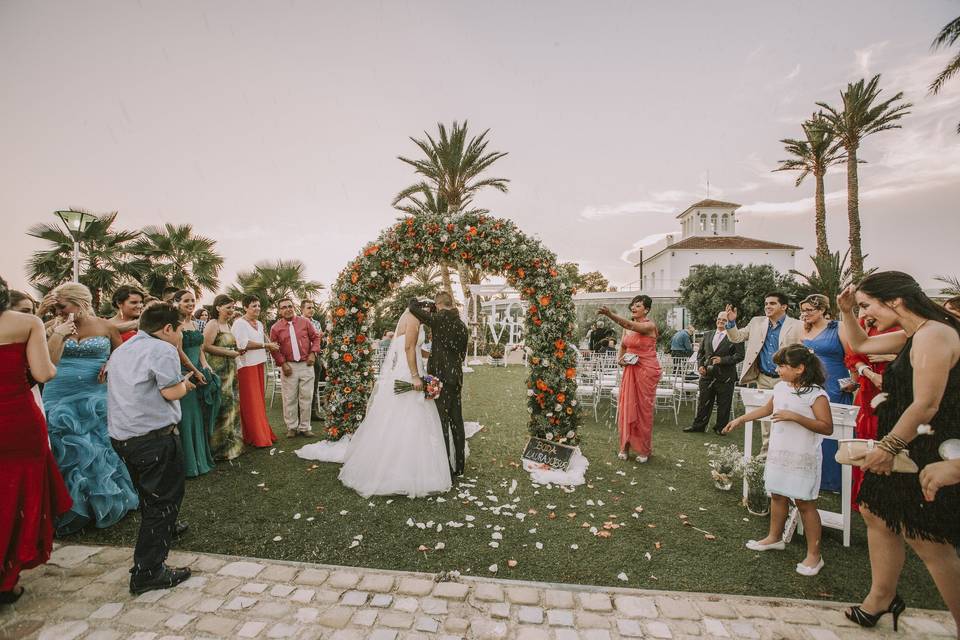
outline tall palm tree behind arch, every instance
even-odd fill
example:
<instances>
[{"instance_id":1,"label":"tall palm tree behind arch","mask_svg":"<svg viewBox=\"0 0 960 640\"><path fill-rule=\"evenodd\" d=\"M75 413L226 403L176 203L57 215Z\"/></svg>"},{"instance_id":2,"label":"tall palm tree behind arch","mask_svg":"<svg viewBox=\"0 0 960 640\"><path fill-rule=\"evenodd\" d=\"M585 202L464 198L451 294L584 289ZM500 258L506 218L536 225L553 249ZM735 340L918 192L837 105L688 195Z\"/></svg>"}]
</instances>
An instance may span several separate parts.
<instances>
[{"instance_id":1,"label":"tall palm tree behind arch","mask_svg":"<svg viewBox=\"0 0 960 640\"><path fill-rule=\"evenodd\" d=\"M480 191L489 188L507 193L509 180L505 178L485 178L480 176L494 163L508 154L504 152L487 151L489 128L476 137L468 138L468 122L459 123L454 121L449 131L445 125L438 123L439 136L435 139L428 133L424 132L425 139L410 138L423 153L424 158L414 159L398 156L399 160L411 166L423 180L408 187L395 196L392 205L405 211L402 206L411 207L415 210L421 207L441 213L453 214L462 212ZM448 263L441 263L441 275L444 290L453 295ZM461 285L467 298L466 275L460 270ZM417 195L424 195L424 200L417 199Z\"/></svg>"},{"instance_id":2,"label":"tall palm tree behind arch","mask_svg":"<svg viewBox=\"0 0 960 640\"><path fill-rule=\"evenodd\" d=\"M851 271L855 282L863 277L864 271L859 210L858 154L861 141L872 134L901 127L896 122L909 113L910 103L894 104L902 99L904 93L900 92L881 102L877 101L881 91L879 87L880 73L867 81L863 79L849 84L841 94L842 108L836 108L824 102L815 103L824 110L822 125L834 135L846 150L847 182L847 199Z\"/></svg>"},{"instance_id":3,"label":"tall palm tree behind arch","mask_svg":"<svg viewBox=\"0 0 960 640\"><path fill-rule=\"evenodd\" d=\"M791 158L779 161L779 166L773 171L800 171L794 185L799 187L807 176L813 175L815 182L815 207L816 257L820 260L827 260L830 256L826 227L826 212L824 182L825 173L829 167L843 162L847 158L840 149L842 145L825 125L822 113L816 113L801 125L805 136L805 139L784 139L780 141Z\"/></svg>"}]
</instances>

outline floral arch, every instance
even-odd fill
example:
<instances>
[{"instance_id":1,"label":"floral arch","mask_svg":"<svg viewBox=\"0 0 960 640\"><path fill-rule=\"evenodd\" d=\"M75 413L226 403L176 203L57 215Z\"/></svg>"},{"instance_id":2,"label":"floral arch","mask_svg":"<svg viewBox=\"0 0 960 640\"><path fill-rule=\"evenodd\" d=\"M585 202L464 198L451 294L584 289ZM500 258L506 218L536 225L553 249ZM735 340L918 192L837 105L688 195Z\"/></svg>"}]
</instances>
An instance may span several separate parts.
<instances>
[{"instance_id":1,"label":"floral arch","mask_svg":"<svg viewBox=\"0 0 960 640\"><path fill-rule=\"evenodd\" d=\"M327 337L326 354L329 362L326 404L326 431L329 438L338 439L356 430L364 416L367 400L375 382L369 334L371 308L419 266L444 262L478 265L489 273L503 275L527 302L525 344L532 352L528 359L527 404L530 415L528 427L532 435L572 446L579 442L580 413L576 398L576 349L569 343L575 323L572 286L558 275L556 256L538 241L523 234L512 221L479 214L467 213L447 216L407 216L386 229L341 271L332 290L332 328Z\"/></svg>"}]
</instances>

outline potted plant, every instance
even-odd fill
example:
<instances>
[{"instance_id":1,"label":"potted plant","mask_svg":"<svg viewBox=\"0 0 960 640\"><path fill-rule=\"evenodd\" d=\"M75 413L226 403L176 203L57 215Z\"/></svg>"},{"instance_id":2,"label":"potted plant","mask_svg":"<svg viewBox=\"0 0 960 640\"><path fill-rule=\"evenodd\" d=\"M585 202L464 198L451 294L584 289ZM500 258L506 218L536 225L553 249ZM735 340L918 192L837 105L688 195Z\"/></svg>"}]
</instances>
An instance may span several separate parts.
<instances>
[{"instance_id":1,"label":"potted plant","mask_svg":"<svg viewBox=\"0 0 960 640\"><path fill-rule=\"evenodd\" d=\"M711 469L711 475L717 488L723 491L729 491L733 483L733 478L740 470L742 463L742 454L739 448L734 444L722 446L711 443L708 448L709 465Z\"/></svg>"},{"instance_id":2,"label":"potted plant","mask_svg":"<svg viewBox=\"0 0 960 640\"><path fill-rule=\"evenodd\" d=\"M768 515L770 499L765 490L764 476L765 466L764 460L758 457L753 457L742 465L743 477L747 484L747 495L743 502L750 513L759 516Z\"/></svg>"},{"instance_id":3,"label":"potted plant","mask_svg":"<svg viewBox=\"0 0 960 640\"><path fill-rule=\"evenodd\" d=\"M490 347L488 352L491 358L491 364L495 366L505 366L504 361L505 349L503 345L499 343L493 343Z\"/></svg>"}]
</instances>

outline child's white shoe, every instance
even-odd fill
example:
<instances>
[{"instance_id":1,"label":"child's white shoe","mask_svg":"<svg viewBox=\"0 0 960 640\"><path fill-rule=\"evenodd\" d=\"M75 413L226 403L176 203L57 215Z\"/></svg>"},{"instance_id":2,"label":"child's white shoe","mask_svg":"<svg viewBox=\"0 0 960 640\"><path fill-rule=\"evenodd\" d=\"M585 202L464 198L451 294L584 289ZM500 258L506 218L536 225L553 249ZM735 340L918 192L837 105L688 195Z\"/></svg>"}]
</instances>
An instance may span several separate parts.
<instances>
[{"instance_id":1,"label":"child's white shoe","mask_svg":"<svg viewBox=\"0 0 960 640\"><path fill-rule=\"evenodd\" d=\"M639 463L645 463L649 460L648 456L642 456L638 455L635 460Z\"/></svg>"},{"instance_id":2,"label":"child's white shoe","mask_svg":"<svg viewBox=\"0 0 960 640\"><path fill-rule=\"evenodd\" d=\"M796 566L796 572L801 575L808 576L816 576L824 566L824 561L821 555L817 564L812 567L799 562Z\"/></svg>"},{"instance_id":3,"label":"child's white shoe","mask_svg":"<svg viewBox=\"0 0 960 640\"><path fill-rule=\"evenodd\" d=\"M754 540L749 540L745 546L751 550L756 551L785 550L785 542L782 540L772 543L764 544Z\"/></svg>"},{"instance_id":4,"label":"child's white shoe","mask_svg":"<svg viewBox=\"0 0 960 640\"><path fill-rule=\"evenodd\" d=\"M617 454L618 459L623 460L627 460L628 458L628 454L624 451L622 451Z\"/></svg>"}]
</instances>

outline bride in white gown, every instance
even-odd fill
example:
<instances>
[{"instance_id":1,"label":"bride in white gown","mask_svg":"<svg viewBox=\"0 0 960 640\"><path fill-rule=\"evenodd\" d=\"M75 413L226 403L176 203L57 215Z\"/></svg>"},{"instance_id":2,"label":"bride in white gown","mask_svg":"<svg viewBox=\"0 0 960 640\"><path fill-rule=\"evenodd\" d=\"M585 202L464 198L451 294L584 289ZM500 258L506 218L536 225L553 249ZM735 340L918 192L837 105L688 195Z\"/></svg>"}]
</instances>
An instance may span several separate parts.
<instances>
[{"instance_id":1,"label":"bride in white gown","mask_svg":"<svg viewBox=\"0 0 960 640\"><path fill-rule=\"evenodd\" d=\"M381 366L381 371L364 419L350 441L339 476L340 481L363 496L400 494L415 497L447 491L452 487L450 468L439 415L434 401L425 399L422 391L415 390L400 394L394 394L394 380L413 381L412 371L417 370L416 378L421 378L427 372L420 351L425 338L421 323L407 310L399 320L395 334Z\"/></svg>"}]
</instances>

